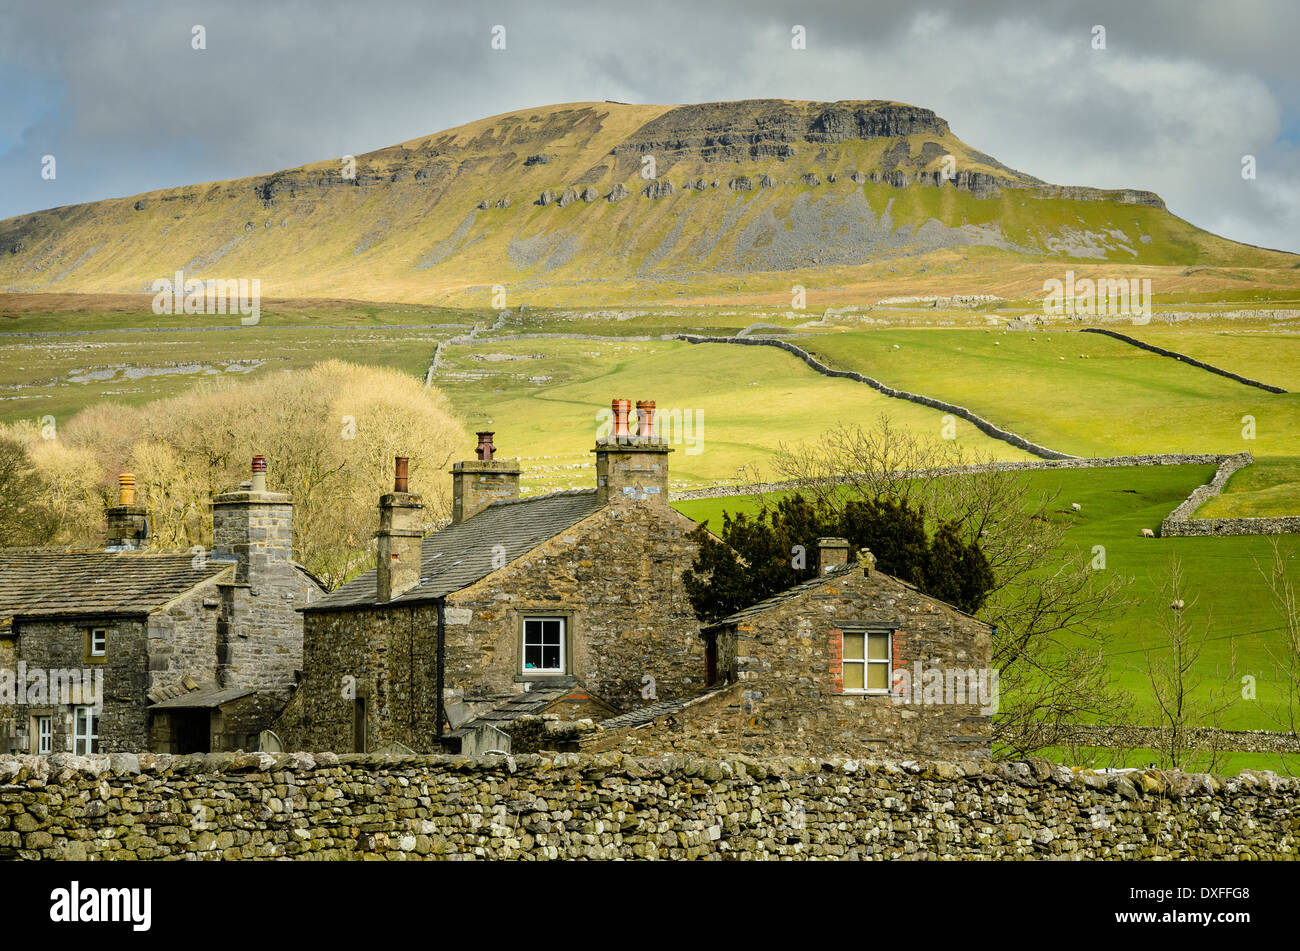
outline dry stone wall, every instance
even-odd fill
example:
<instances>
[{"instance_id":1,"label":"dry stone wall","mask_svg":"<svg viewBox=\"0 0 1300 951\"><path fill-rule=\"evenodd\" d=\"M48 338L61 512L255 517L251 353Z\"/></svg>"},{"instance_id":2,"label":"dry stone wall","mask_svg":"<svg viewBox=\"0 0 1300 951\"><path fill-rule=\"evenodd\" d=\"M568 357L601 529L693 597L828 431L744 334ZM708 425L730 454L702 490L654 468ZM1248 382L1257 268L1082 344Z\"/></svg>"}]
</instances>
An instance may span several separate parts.
<instances>
[{"instance_id":1,"label":"dry stone wall","mask_svg":"<svg viewBox=\"0 0 1300 951\"><path fill-rule=\"evenodd\" d=\"M1122 333L1102 328L1082 328L1081 332L1105 335L1156 354L1172 358L1204 370L1220 375L1241 383L1279 394L1286 394L1286 389L1258 381L1204 362L1183 354L1154 345Z\"/></svg>"},{"instance_id":2,"label":"dry stone wall","mask_svg":"<svg viewBox=\"0 0 1300 951\"><path fill-rule=\"evenodd\" d=\"M1224 457L1211 481L1196 488L1161 524L1160 533L1161 537L1274 534L1300 533L1300 516L1222 518L1195 518L1195 512L1209 499L1220 494L1231 476L1255 461L1251 453L1240 453Z\"/></svg>"},{"instance_id":3,"label":"dry stone wall","mask_svg":"<svg viewBox=\"0 0 1300 951\"><path fill-rule=\"evenodd\" d=\"M1300 781L1248 770L1236 778L1154 771L1115 773L1075 772L1042 760L998 764L896 763L844 760L656 757L568 754L481 757L222 754L179 756L153 754L76 757L61 754L49 757L0 756L0 859L665 859L870 858L1295 859L1300 852Z\"/></svg>"},{"instance_id":4,"label":"dry stone wall","mask_svg":"<svg viewBox=\"0 0 1300 951\"><path fill-rule=\"evenodd\" d=\"M906 400L951 414L969 422L985 434L1045 459L1067 459L1071 456L1031 442L1016 434L1001 428L961 406L891 387L879 381L854 371L832 369L801 348L784 340L753 337L712 337L678 333L675 338L692 344L715 343L774 346L796 355L813 369L828 377L851 379L865 384L887 396Z\"/></svg>"}]
</instances>

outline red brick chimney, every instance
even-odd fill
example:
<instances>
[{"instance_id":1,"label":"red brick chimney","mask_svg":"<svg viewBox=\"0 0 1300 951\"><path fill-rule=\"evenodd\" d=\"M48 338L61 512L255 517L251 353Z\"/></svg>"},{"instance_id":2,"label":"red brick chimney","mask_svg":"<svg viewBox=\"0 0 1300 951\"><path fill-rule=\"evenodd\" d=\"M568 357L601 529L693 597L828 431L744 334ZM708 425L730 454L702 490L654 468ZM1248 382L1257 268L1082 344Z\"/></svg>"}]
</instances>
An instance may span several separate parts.
<instances>
[{"instance_id":1,"label":"red brick chimney","mask_svg":"<svg viewBox=\"0 0 1300 951\"><path fill-rule=\"evenodd\" d=\"M419 583L421 572L421 554L423 533L421 523L423 507L421 496L408 492L408 457L395 457L394 490L380 498L380 528L377 534L376 597L377 602L387 602L415 586Z\"/></svg>"},{"instance_id":2,"label":"red brick chimney","mask_svg":"<svg viewBox=\"0 0 1300 951\"><path fill-rule=\"evenodd\" d=\"M520 467L517 460L497 460L494 455L496 450L493 442L494 432L479 432L475 460L454 463L452 472L453 484L453 523L464 521L496 501L519 498Z\"/></svg>"}]
</instances>

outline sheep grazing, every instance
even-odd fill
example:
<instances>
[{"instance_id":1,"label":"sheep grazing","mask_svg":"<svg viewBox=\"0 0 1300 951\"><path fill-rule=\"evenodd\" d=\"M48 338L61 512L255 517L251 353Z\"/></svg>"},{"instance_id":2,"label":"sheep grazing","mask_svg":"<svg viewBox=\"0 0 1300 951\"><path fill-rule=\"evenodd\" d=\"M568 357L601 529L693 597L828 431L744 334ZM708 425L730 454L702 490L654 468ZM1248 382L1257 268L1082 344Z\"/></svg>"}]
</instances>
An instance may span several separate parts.
<instances>
[{"instance_id":1,"label":"sheep grazing","mask_svg":"<svg viewBox=\"0 0 1300 951\"><path fill-rule=\"evenodd\" d=\"M1071 507L1075 512L1081 511L1081 505L1078 503L1071 503Z\"/></svg>"},{"instance_id":2,"label":"sheep grazing","mask_svg":"<svg viewBox=\"0 0 1300 951\"><path fill-rule=\"evenodd\" d=\"M1142 537L1153 538L1155 537L1154 531L1148 528L1143 528L1141 532Z\"/></svg>"}]
</instances>

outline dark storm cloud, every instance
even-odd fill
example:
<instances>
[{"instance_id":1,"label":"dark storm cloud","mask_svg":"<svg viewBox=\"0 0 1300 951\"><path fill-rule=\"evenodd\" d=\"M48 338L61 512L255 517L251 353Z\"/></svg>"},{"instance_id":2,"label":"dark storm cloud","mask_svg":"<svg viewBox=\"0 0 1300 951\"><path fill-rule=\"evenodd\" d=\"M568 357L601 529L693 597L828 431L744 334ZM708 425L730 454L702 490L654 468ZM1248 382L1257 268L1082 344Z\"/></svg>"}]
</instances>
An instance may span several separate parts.
<instances>
[{"instance_id":1,"label":"dark storm cloud","mask_svg":"<svg viewBox=\"0 0 1300 951\"><path fill-rule=\"evenodd\" d=\"M0 182L0 215L195 182L255 174L395 143L514 108L578 100L677 102L766 97L827 99L890 98L933 108L965 141L1030 174L1062 183L1154 189L1183 217L1231 237L1274 247L1300 248L1300 72L1292 45L1300 30L1300 7L1291 2L1004 2L903 4L732 2L438 4L429 2L368 3L140 2L29 5L5 12L0 43ZM43 154L56 156L58 178L43 182L39 168ZM507 27L507 50L489 49L494 24ZM1241 180L1244 154L1256 155L1258 180ZM808 49L791 50L790 29L807 27ZM207 50L191 50L191 28L206 27ZM1092 49L1092 27L1106 27L1106 50Z\"/></svg>"}]
</instances>

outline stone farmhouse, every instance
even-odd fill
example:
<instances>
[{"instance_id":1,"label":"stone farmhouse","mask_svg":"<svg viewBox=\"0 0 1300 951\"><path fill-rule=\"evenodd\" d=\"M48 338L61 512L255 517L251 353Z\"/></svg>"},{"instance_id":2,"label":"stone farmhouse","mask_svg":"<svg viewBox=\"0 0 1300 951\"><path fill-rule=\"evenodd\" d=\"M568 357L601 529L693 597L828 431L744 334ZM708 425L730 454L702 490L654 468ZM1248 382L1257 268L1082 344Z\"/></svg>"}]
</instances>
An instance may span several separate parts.
<instances>
[{"instance_id":1,"label":"stone farmhouse","mask_svg":"<svg viewBox=\"0 0 1300 951\"><path fill-rule=\"evenodd\" d=\"M107 510L108 536L104 550L0 549L0 750L26 753L148 751L178 753L257 749L259 736L287 701L302 661L302 618L296 609L323 595L321 584L292 559L292 502L286 494L267 491L265 458L253 458L251 482L214 498L212 551L152 551L148 510L135 504L135 477L121 476L119 504Z\"/></svg>"},{"instance_id":2,"label":"stone farmhouse","mask_svg":"<svg viewBox=\"0 0 1300 951\"><path fill-rule=\"evenodd\" d=\"M991 731L987 698L973 688L956 694L891 689L923 669L962 683L989 670L992 632L986 624L872 568L871 554L850 565L847 541L822 539L818 577L712 625L700 626L680 580L697 553L689 534L697 525L668 505L668 447L656 433L654 402L638 402L634 429L628 400L614 400L612 433L595 444L596 487L521 499L518 462L496 459L492 433L480 433L475 459L453 466L453 522L422 538L420 497L408 491L405 459L398 458L394 490L379 499L378 566L304 608L304 678L275 727L291 750L525 751L540 748L678 752L775 752L781 754L988 757Z\"/></svg>"}]
</instances>

